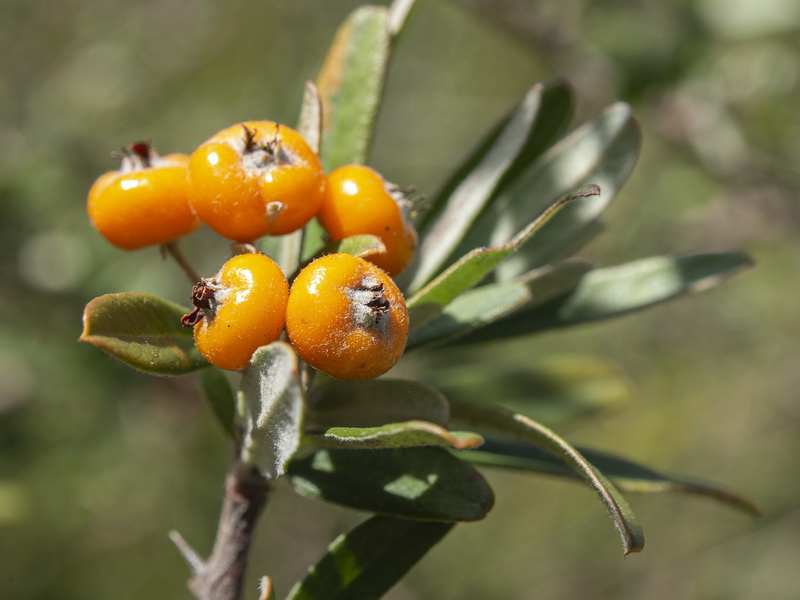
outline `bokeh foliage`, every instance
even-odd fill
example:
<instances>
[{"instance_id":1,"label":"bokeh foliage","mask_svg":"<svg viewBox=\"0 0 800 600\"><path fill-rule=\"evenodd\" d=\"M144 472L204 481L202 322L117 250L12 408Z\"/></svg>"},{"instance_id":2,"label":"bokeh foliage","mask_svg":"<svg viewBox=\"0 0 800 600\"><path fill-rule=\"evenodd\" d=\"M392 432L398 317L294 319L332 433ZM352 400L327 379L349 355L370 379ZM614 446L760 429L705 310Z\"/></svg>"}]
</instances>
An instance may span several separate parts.
<instances>
[{"instance_id":1,"label":"bokeh foliage","mask_svg":"<svg viewBox=\"0 0 800 600\"><path fill-rule=\"evenodd\" d=\"M758 269L720 290L618 322L520 340L502 351L463 350L460 362L477 370L498 364L540 367L547 373L585 373L595 354L618 364L632 379L632 390L604 389L602 375L573 391L578 399L614 393L627 410L573 425L571 440L640 457L664 470L715 478L757 498L767 514L759 525L698 500L632 498L649 534L647 552L623 562L592 495L566 482L495 472L488 474L501 502L484 522L457 528L390 598L792 597L796 591L799 483L793 473L797 451L800 260L800 189L798 11L790 0L774 0L754 15L746 14L751 3L708 0L682 4L456 0L424 2L400 45L386 91L372 162L391 179L432 194L470 144L534 82L564 74L576 88L578 123L617 99L631 102L645 134L642 160L609 213L609 230L582 254L608 264L661 253L721 247L744 247L759 261ZM51 5L11 2L0 8L3 79L0 83L0 231L3 317L0 339L0 596L18 598L188 597L180 577L184 567L164 531L178 526L190 541L207 547L213 534L227 448L192 379L155 379L135 372L76 342L82 305L102 292L130 290L153 292L185 305L188 290L173 264L161 262L155 249L132 254L111 249L89 228L82 203L92 178L114 165L107 152L144 136L164 152L189 150L211 133L234 121L262 117L294 122L305 80L314 76L336 26L358 2L108 2L67 0ZM276 574L280 590L299 577L335 535L352 524L352 516L279 490L266 516L253 568ZM436 352L403 363L400 374L442 379L449 375ZM203 234L187 245L206 273L216 271L221 242ZM524 517L533 512L550 515L545 522ZM602 360L599 373L615 368Z\"/></svg>"}]
</instances>

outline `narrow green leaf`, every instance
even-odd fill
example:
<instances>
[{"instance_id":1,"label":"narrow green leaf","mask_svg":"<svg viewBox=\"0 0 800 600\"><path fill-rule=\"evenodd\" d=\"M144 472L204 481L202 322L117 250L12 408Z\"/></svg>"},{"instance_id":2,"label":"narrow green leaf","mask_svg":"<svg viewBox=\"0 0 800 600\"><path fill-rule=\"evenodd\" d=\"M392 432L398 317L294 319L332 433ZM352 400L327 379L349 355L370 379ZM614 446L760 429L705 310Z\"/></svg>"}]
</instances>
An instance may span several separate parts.
<instances>
[{"instance_id":1,"label":"narrow green leaf","mask_svg":"<svg viewBox=\"0 0 800 600\"><path fill-rule=\"evenodd\" d=\"M375 515L346 534L339 536L329 547L327 552L318 563L310 569L308 575L291 590L287 600L377 600L396 584L421 558L449 532L454 523L416 521Z\"/></svg>"},{"instance_id":2,"label":"narrow green leaf","mask_svg":"<svg viewBox=\"0 0 800 600\"><path fill-rule=\"evenodd\" d=\"M365 162L382 93L391 40L388 10L384 7L366 5L359 8L348 18L338 31L318 77L317 82L323 105L323 133L320 156L327 172L345 164Z\"/></svg>"},{"instance_id":3,"label":"narrow green leaf","mask_svg":"<svg viewBox=\"0 0 800 600\"><path fill-rule=\"evenodd\" d=\"M724 253L704 253L675 257L668 256L647 258L618 266L594 270L586 274L572 291L543 305L517 313L510 318L500 320L461 339L459 343L477 343L610 318L649 307L686 294L704 291L752 266L752 261L747 255L736 252Z\"/></svg>"},{"instance_id":4,"label":"narrow green leaf","mask_svg":"<svg viewBox=\"0 0 800 600\"><path fill-rule=\"evenodd\" d=\"M756 516L760 514L758 507L751 501L719 485L682 476L670 476L622 457L607 453L585 448L578 448L578 452L598 470L611 479L620 491L635 493L684 493L702 496L715 500ZM577 474L556 457L533 446L513 441L489 438L481 451L466 453L464 456L471 461L480 464L527 470L542 473L571 478L576 478Z\"/></svg>"},{"instance_id":5,"label":"narrow green leaf","mask_svg":"<svg viewBox=\"0 0 800 600\"><path fill-rule=\"evenodd\" d=\"M328 381L314 387L310 393L306 418L306 427L312 431L322 432L332 427L374 427L392 423L414 420L427 421L445 427L449 419L449 410L446 400L439 391L420 382L388 379L378 379L360 382Z\"/></svg>"},{"instance_id":6,"label":"narrow green leaf","mask_svg":"<svg viewBox=\"0 0 800 600\"><path fill-rule=\"evenodd\" d=\"M198 371L201 386L214 414L228 435L234 439L237 434L234 424L236 405L235 397L227 378L221 370L214 368L209 368Z\"/></svg>"},{"instance_id":7,"label":"narrow green leaf","mask_svg":"<svg viewBox=\"0 0 800 600\"><path fill-rule=\"evenodd\" d=\"M410 331L406 346L406 351L423 346L450 342L516 311L527 304L533 297L525 282L513 281L486 285L464 293L448 304L435 317L425 321L421 326L416 326ZM421 306L413 317L418 319L420 314L419 310L427 307Z\"/></svg>"},{"instance_id":8,"label":"narrow green leaf","mask_svg":"<svg viewBox=\"0 0 800 600\"><path fill-rule=\"evenodd\" d=\"M384 449L435 446L448 447L459 450L475 448L481 445L482 439L480 435L469 432L450 431L439 425L424 421L407 421L399 423L393 423L377 427L360 428L356 427L337 427L329 429L322 435L306 435L306 440L318 447L326 447L356 449Z\"/></svg>"},{"instance_id":9,"label":"narrow green leaf","mask_svg":"<svg viewBox=\"0 0 800 600\"><path fill-rule=\"evenodd\" d=\"M574 103L571 89L564 79L557 79L541 84L536 84L524 98L522 102L537 89L541 92L536 122L530 131L527 140L502 178L495 193L506 187L564 132L572 116ZM519 105L499 121L493 128L462 162L439 191L430 201L430 208L420 215L417 224L421 239L425 237L431 225L439 216L453 193L485 157L494 146L512 118L519 110Z\"/></svg>"},{"instance_id":10,"label":"narrow green leaf","mask_svg":"<svg viewBox=\"0 0 800 600\"><path fill-rule=\"evenodd\" d=\"M83 332L78 340L93 344L117 359L139 370L161 375L180 375L208 366L194 345L192 329L182 327L181 318L189 310L151 294L126 292L101 296L87 303L83 315Z\"/></svg>"},{"instance_id":11,"label":"narrow green leaf","mask_svg":"<svg viewBox=\"0 0 800 600\"><path fill-rule=\"evenodd\" d=\"M501 179L525 144L536 119L541 101L542 86L534 86L526 95L496 138L491 146L452 192L442 213L425 234L419 250L420 260L409 289L418 289L439 271L491 197Z\"/></svg>"},{"instance_id":12,"label":"narrow green leaf","mask_svg":"<svg viewBox=\"0 0 800 600\"><path fill-rule=\"evenodd\" d=\"M288 472L295 489L302 494L359 510L419 520L470 521L482 519L493 505L493 492L478 471L442 448L425 447L394 450L369 450L320 449L307 456L290 461Z\"/></svg>"},{"instance_id":13,"label":"narrow green leaf","mask_svg":"<svg viewBox=\"0 0 800 600\"><path fill-rule=\"evenodd\" d=\"M493 248L476 248L460 259L413 296L407 302L413 323L417 327L433 316L454 299L481 280L502 261L526 243L552 218L569 202L595 195L600 192L595 186L590 186L560 199L507 243Z\"/></svg>"},{"instance_id":14,"label":"narrow green leaf","mask_svg":"<svg viewBox=\"0 0 800 600\"><path fill-rule=\"evenodd\" d=\"M266 478L276 478L284 473L286 464L300 445L304 403L302 387L298 374L298 359L291 346L283 342L276 342L256 350L243 376L239 393L239 408L243 422L242 461L256 467Z\"/></svg>"},{"instance_id":15,"label":"narrow green leaf","mask_svg":"<svg viewBox=\"0 0 800 600\"><path fill-rule=\"evenodd\" d=\"M423 379L438 389L448 398L463 402L490 402L526 416L551 427L562 427L601 413L620 408L631 401L631 384L617 366L610 361L596 356L571 354L547 356L532 362L528 355L515 360L507 360L489 370L475 369L474 365L462 364L446 367L438 366L421 375Z\"/></svg>"},{"instance_id":16,"label":"narrow green leaf","mask_svg":"<svg viewBox=\"0 0 800 600\"><path fill-rule=\"evenodd\" d=\"M580 452L551 430L527 417L493 406L461 402L451 401L452 421L478 430L494 433L534 445L553 454L571 469L595 491L611 516L622 540L624 554L642 551L644 543L643 534L630 506L612 483L583 457Z\"/></svg>"}]
</instances>

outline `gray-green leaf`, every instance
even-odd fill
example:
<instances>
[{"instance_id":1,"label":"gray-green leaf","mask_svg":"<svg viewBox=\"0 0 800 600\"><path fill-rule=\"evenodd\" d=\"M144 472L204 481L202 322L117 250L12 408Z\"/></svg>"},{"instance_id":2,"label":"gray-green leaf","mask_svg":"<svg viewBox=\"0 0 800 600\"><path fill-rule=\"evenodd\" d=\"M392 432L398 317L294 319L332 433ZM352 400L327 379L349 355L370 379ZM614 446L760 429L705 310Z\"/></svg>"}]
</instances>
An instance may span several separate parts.
<instances>
[{"instance_id":1,"label":"gray-green leaf","mask_svg":"<svg viewBox=\"0 0 800 600\"><path fill-rule=\"evenodd\" d=\"M291 346L283 342L275 342L256 350L243 376L239 394L239 408L243 421L242 462L257 467L266 478L274 478L283 474L288 460L294 455L301 442L304 401L298 373L298 359Z\"/></svg>"}]
</instances>

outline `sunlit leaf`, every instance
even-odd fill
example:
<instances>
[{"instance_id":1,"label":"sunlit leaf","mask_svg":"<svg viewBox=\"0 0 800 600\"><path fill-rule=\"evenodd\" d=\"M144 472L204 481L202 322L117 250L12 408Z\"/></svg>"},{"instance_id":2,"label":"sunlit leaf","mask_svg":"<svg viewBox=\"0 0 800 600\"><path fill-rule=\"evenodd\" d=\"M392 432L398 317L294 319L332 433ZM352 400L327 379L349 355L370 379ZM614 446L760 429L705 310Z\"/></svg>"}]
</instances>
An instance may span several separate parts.
<instances>
[{"instance_id":1,"label":"sunlit leaf","mask_svg":"<svg viewBox=\"0 0 800 600\"><path fill-rule=\"evenodd\" d=\"M329 429L322 435L306 435L306 440L316 446L355 449L384 449L435 446L450 447L458 450L479 447L482 442L481 436L470 432L449 431L444 427L425 421L407 421L400 423L393 423L376 427L361 428L357 427L337 427Z\"/></svg>"},{"instance_id":2,"label":"sunlit leaf","mask_svg":"<svg viewBox=\"0 0 800 600\"><path fill-rule=\"evenodd\" d=\"M413 420L423 420L446 427L449 417L449 410L446 400L439 391L425 384L414 381L386 379L375 379L361 382L347 382L330 380L313 388L310 394L306 419L306 427L312 431L322 432L333 427L375 427L387 424Z\"/></svg>"},{"instance_id":3,"label":"sunlit leaf","mask_svg":"<svg viewBox=\"0 0 800 600\"><path fill-rule=\"evenodd\" d=\"M500 246L489 248L476 248L461 258L408 300L408 304L414 327L418 326L433 316L455 298L474 285L482 279L506 258L515 252L533 237L570 201L580 201L600 192L594 185L587 187L562 198L532 222L510 241Z\"/></svg>"},{"instance_id":4,"label":"sunlit leaf","mask_svg":"<svg viewBox=\"0 0 800 600\"><path fill-rule=\"evenodd\" d=\"M243 421L242 461L256 467L266 478L274 478L283 474L287 462L299 447L302 433L303 405L303 392L298 373L298 359L291 346L283 342L276 342L256 350L243 376L239 394L239 405Z\"/></svg>"},{"instance_id":5,"label":"sunlit leaf","mask_svg":"<svg viewBox=\"0 0 800 600\"><path fill-rule=\"evenodd\" d=\"M612 483L599 471L582 456L580 452L550 429L527 417L495 406L451 401L451 418L454 423L467 426L474 429L504 436L533 445L551 453L559 459L595 491L610 515L621 537L624 554L641 551L644 544L643 534L630 506Z\"/></svg>"},{"instance_id":6,"label":"sunlit leaf","mask_svg":"<svg viewBox=\"0 0 800 600\"><path fill-rule=\"evenodd\" d=\"M412 290L417 289L436 274L458 244L490 198L503 176L525 144L536 119L541 101L542 86L534 86L524 98L502 129L494 138L491 144L452 191L442 212L423 237L419 252L420 258L411 286Z\"/></svg>"},{"instance_id":7,"label":"sunlit leaf","mask_svg":"<svg viewBox=\"0 0 800 600\"><path fill-rule=\"evenodd\" d=\"M323 132L320 155L326 170L330 171L344 164L365 162L370 144L374 122L382 93L391 39L388 17L388 10L384 7L367 5L359 8L345 21L338 31L318 77L317 82L323 105Z\"/></svg>"},{"instance_id":8,"label":"sunlit leaf","mask_svg":"<svg viewBox=\"0 0 800 600\"><path fill-rule=\"evenodd\" d=\"M518 106L496 124L495 126L461 163L429 203L430 208L421 214L417 223L422 238L426 237L431 225L441 213L452 194L485 158L507 127L509 122L534 92L539 94L537 117L524 144L498 184L498 190L504 188L534 161L538 158L545 149L564 132L572 116L573 108L572 88L562 79L555 79L546 83L534 85Z\"/></svg>"},{"instance_id":9,"label":"sunlit leaf","mask_svg":"<svg viewBox=\"0 0 800 600\"><path fill-rule=\"evenodd\" d=\"M670 476L622 457L585 448L577 448L583 457L613 482L622 491L636 493L684 493L702 496L724 503L755 516L760 514L758 507L751 501L719 485L681 476ZM578 478L577 474L556 457L536 447L513 441L488 438L485 446L476 452L471 452L464 455L468 460L481 464L527 470L570 478Z\"/></svg>"},{"instance_id":10,"label":"sunlit leaf","mask_svg":"<svg viewBox=\"0 0 800 600\"><path fill-rule=\"evenodd\" d=\"M187 373L208 366L194 345L192 329L182 327L181 318L189 310L151 294L127 293L107 294L94 299L85 306L83 317L83 331L79 340L93 344L112 356L129 365L140 370L161 375L177 375Z\"/></svg>"},{"instance_id":11,"label":"sunlit leaf","mask_svg":"<svg viewBox=\"0 0 800 600\"><path fill-rule=\"evenodd\" d=\"M567 207L561 213L568 215L552 219L553 230L546 235L538 236L533 244L542 254L557 252L562 245L570 243L571 238L586 222L596 219L612 199L629 174L638 155L640 140L640 131L627 104L617 103L608 108L596 118L578 128L551 147L533 164L523 172L500 193L453 255L462 254L475 247L485 245L501 245L514 237L524 225L543 213L556 199L588 183L598 185L602 193ZM500 268L500 277L506 279L520 271L506 273ZM542 260L526 266L539 266L547 261ZM529 248L526 256L531 257L533 249Z\"/></svg>"},{"instance_id":12,"label":"sunlit leaf","mask_svg":"<svg viewBox=\"0 0 800 600\"><path fill-rule=\"evenodd\" d=\"M287 600L363 600L380 598L396 583L436 544L450 531L454 523L418 521L381 516L375 516L362 523L349 532L338 537L329 547L322 559L310 569L308 575L291 590Z\"/></svg>"},{"instance_id":13,"label":"sunlit leaf","mask_svg":"<svg viewBox=\"0 0 800 600\"><path fill-rule=\"evenodd\" d=\"M686 294L703 291L752 266L752 259L739 252L724 253L705 253L674 257L667 256L647 258L617 266L594 270L586 274L572 292L532 309L520 311L509 318L500 320L461 339L459 343L476 343L610 318L649 307Z\"/></svg>"},{"instance_id":14,"label":"sunlit leaf","mask_svg":"<svg viewBox=\"0 0 800 600\"><path fill-rule=\"evenodd\" d=\"M397 450L368 450L319 449L307 456L291 461L288 471L295 489L302 494L359 510L414 519L454 521L471 521L483 518L493 505L494 498L491 489L481 475L471 466L441 448L426 447Z\"/></svg>"}]
</instances>

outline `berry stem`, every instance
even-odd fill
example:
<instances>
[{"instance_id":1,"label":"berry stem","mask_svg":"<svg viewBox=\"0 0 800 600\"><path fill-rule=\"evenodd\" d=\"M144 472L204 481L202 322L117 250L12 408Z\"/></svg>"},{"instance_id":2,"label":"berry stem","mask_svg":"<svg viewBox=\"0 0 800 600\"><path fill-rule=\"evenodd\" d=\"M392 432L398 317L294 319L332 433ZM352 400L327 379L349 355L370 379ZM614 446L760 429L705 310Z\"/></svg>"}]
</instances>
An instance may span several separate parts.
<instances>
[{"instance_id":1,"label":"berry stem","mask_svg":"<svg viewBox=\"0 0 800 600\"><path fill-rule=\"evenodd\" d=\"M199 282L201 278L197 272L187 259L178 245L178 241L170 241L162 246L162 252L170 255L177 263L186 274L192 284Z\"/></svg>"},{"instance_id":2,"label":"berry stem","mask_svg":"<svg viewBox=\"0 0 800 600\"><path fill-rule=\"evenodd\" d=\"M209 559L204 562L176 531L169 535L191 568L192 576L188 582L188 587L198 600L240 600L243 595L246 568L256 523L266 504L270 488L269 482L255 468L235 462L225 479L223 503L214 546Z\"/></svg>"}]
</instances>

